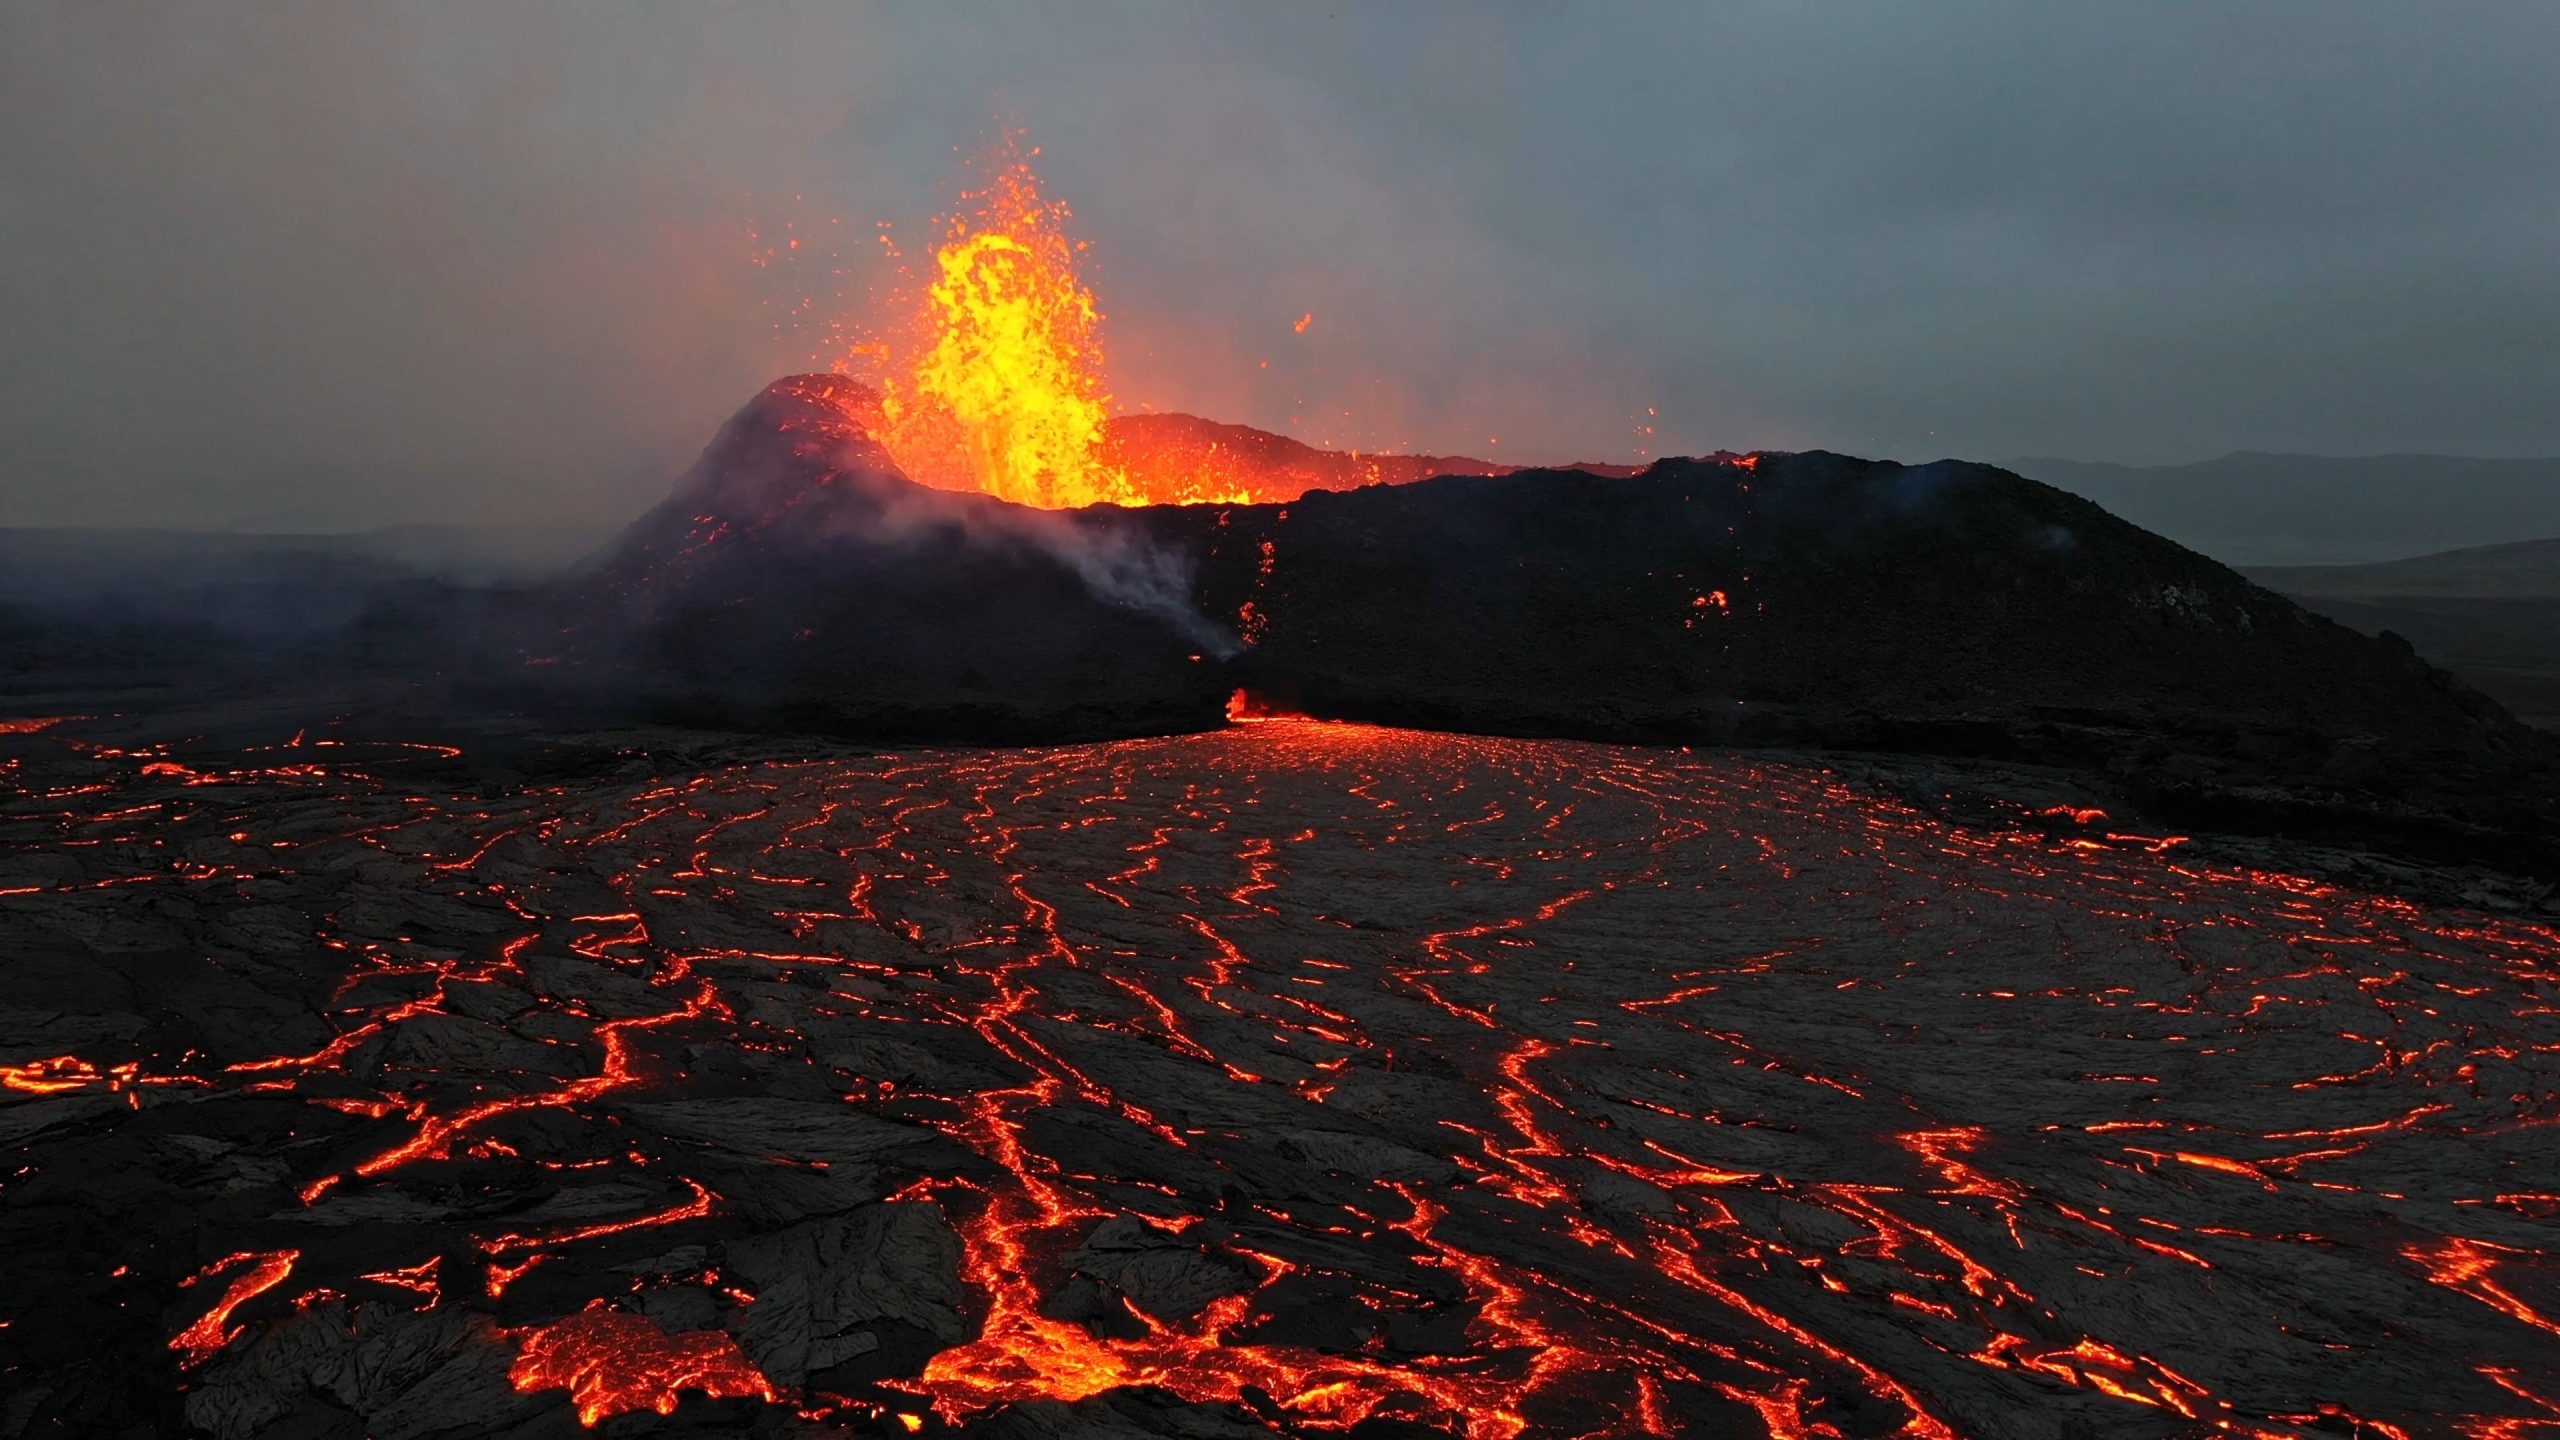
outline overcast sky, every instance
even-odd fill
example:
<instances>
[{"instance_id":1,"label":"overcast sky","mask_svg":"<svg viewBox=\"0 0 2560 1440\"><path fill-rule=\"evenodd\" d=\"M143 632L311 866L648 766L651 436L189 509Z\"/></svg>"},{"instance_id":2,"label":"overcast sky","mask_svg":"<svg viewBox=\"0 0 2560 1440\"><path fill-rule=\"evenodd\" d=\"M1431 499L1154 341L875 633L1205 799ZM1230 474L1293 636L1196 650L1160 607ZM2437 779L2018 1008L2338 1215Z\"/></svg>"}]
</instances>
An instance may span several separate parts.
<instances>
[{"instance_id":1,"label":"overcast sky","mask_svg":"<svg viewBox=\"0 0 2560 1440\"><path fill-rule=\"evenodd\" d=\"M1821 446L1881 456L2186 460L2231 449L2560 454L2560 4L2311 3L1550 5L944 5L125 4L0 2L0 521L326 528L415 520L587 520L641 509L756 386L825 352L821 330L790 304L859 305L878 222L919 240L1003 121L1025 126L1091 250L1118 400L1285 428L1309 438L1545 459L1627 457L1652 406L1662 451ZM814 240L796 264L757 269L747 235L791 223ZM847 277L806 261L846 234Z\"/></svg>"}]
</instances>

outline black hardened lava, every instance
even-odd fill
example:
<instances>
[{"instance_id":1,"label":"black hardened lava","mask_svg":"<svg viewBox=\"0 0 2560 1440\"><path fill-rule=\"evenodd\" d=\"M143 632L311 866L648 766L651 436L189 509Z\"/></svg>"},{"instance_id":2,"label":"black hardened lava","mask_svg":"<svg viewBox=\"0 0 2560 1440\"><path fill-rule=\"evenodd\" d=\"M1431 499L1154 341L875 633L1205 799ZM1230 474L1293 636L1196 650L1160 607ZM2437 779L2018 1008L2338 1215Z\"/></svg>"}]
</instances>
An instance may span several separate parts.
<instances>
[{"instance_id":1,"label":"black hardened lava","mask_svg":"<svg viewBox=\"0 0 2560 1440\"><path fill-rule=\"evenodd\" d=\"M1206 729L1236 688L1317 716L1482 733L1682 744L1769 745L1995 758L2072 768L2100 777L2120 800L2178 825L2311 836L2560 879L2560 746L2396 643L2352 632L2083 500L1992 467L1954 462L1911 467L1814 452L1663 461L1635 476L1536 470L1314 493L1286 504L1039 511L910 484L862 429L860 392L835 376L778 381L729 424L674 495L571 581L535 597L538 621L480 674L499 693L569 710L888 740L1037 741Z\"/></svg>"},{"instance_id":2,"label":"black hardened lava","mask_svg":"<svg viewBox=\"0 0 2560 1440\"><path fill-rule=\"evenodd\" d=\"M1282 720L1194 736L1031 749L887 752L804 742L503 778L473 746L360 738L326 723L252 742L138 738L214 724L197 715L11 720L0 758L0 1434L92 1437L827 1435L1545 1437L2531 1436L2560 1406L2559 931L2221 862L2089 810L2033 828L1954 826L1822 768L1717 755Z\"/></svg>"},{"instance_id":3,"label":"black hardened lava","mask_svg":"<svg viewBox=\"0 0 2560 1440\"><path fill-rule=\"evenodd\" d=\"M1313 494L1287 504L1044 512L911 485L865 435L845 381L801 376L741 411L670 499L572 574L510 589L392 576L279 580L249 608L295 626L19 614L0 736L0 1435L420 1440L639 1434L1596 1440L1640 1437L2530 1436L2560 1416L2559 933L2550 922L2552 743L2392 643L2355 635L2086 503L1995 469L1799 454L1664 461L1637 475L1537 471Z\"/></svg>"},{"instance_id":4,"label":"black hardened lava","mask_svg":"<svg viewBox=\"0 0 2560 1440\"><path fill-rule=\"evenodd\" d=\"M1664 460L1637 474L1530 470L1312 493L1288 503L1042 511L912 484L864 430L868 393L839 376L777 381L727 423L671 496L584 563L549 583L499 587L326 567L246 584L201 619L0 608L0 656L28 707L145 684L142 700L367 685L386 711L463 719L514 713L546 727L655 723L893 743L1042 743L1211 730L1240 690L1261 707L1390 725L1516 736L1929 756L2053 767L2079 775L2108 806L2178 828L2282 836L2560 882L2560 746L2394 641L2352 632L2083 500L1995 468L1952 461L1913 467L1813 452ZM1194 427L1234 463L1235 427ZM1144 433L1159 451L1193 432L1161 425ZM269 621L221 629L213 614Z\"/></svg>"}]
</instances>

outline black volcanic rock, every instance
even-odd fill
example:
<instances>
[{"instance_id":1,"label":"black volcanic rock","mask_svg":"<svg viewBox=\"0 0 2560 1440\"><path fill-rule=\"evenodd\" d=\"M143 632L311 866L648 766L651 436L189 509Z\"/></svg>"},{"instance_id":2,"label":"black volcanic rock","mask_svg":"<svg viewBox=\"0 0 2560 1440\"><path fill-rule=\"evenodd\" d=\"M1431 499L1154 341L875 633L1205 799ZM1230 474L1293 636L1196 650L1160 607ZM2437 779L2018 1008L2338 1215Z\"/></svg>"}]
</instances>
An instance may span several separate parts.
<instances>
[{"instance_id":1,"label":"black volcanic rock","mask_svg":"<svg viewBox=\"0 0 2560 1440\"><path fill-rule=\"evenodd\" d=\"M1773 743L1978 756L2111 771L2125 796L2182 825L2374 837L2440 856L2560 872L2553 742L2392 641L2359 635L2080 498L1989 466L1950 462L1911 467L1819 452L1663 461L1632 477L1546 469L1309 493L1286 504L1036 510L912 484L862 428L869 393L835 376L778 381L730 422L675 494L564 587L514 675L548 698L716 725L812 729L865 738L1022 741L1201 728L1234 687L1322 716L1472 731L1674 743Z\"/></svg>"},{"instance_id":2,"label":"black volcanic rock","mask_svg":"<svg viewBox=\"0 0 2560 1440\"><path fill-rule=\"evenodd\" d=\"M1626 481L1547 471L1306 498L1293 506L1162 517L1154 528L1205 550L1203 598L1219 612L1251 606L1262 622L1250 666L1315 706L1561 732L1723 739L1804 717L1866 712L1943 722L2096 709L2162 721L2286 725L2492 747L2512 736L2496 706L2442 682L2392 647L2319 620L2214 562L2117 520L2092 504L1990 467L1947 462L1916 468L1818 453L1759 457L1752 466L1673 460Z\"/></svg>"},{"instance_id":3,"label":"black volcanic rock","mask_svg":"<svg viewBox=\"0 0 2560 1440\"><path fill-rule=\"evenodd\" d=\"M2169 851L1944 823L1878 792L1928 775L1671 750L1291 722L1092 746L882 755L801 739L488 793L415 742L363 741L321 718L309 744L209 742L160 715L161 743L129 746L120 716L0 734L0 1429L0 1438L183 1435L314 1440L718 1436L1450 1436L1584 1437L1634 1410L1660 1436L2437 1435L2528 1431L2560 1384L2549 1324L2560 1260L2551 928ZM490 1050L404 1042L465 1020L519 1043ZM487 1068L522 1045L552 1052L540 1069Z\"/></svg>"},{"instance_id":4,"label":"black volcanic rock","mask_svg":"<svg viewBox=\"0 0 2560 1440\"><path fill-rule=\"evenodd\" d=\"M1195 729L1217 721L1225 693L1208 655L1233 643L1186 610L1175 577L1139 535L1106 524L920 486L906 479L855 419L871 403L864 388L834 376L801 376L772 385L729 422L676 491L549 596L510 681L556 701L721 726L786 727L890 739L1051 739Z\"/></svg>"},{"instance_id":5,"label":"black volcanic rock","mask_svg":"<svg viewBox=\"0 0 2560 1440\"><path fill-rule=\"evenodd\" d=\"M1971 755L2113 769L2132 797L2184 824L2371 835L2379 818L2399 841L2442 855L2560 868L2554 743L2399 644L2353 632L2082 499L1989 466L1946 462L1915 468L1815 452L1733 463L1670 460L1623 481L1552 470L1306 497L1293 505L1151 516L1154 534L1203 554L1201 598L1212 613L1250 613L1253 647L1237 664L1247 684L1314 714L1448 728L1657 742L1782 743Z\"/></svg>"}]
</instances>

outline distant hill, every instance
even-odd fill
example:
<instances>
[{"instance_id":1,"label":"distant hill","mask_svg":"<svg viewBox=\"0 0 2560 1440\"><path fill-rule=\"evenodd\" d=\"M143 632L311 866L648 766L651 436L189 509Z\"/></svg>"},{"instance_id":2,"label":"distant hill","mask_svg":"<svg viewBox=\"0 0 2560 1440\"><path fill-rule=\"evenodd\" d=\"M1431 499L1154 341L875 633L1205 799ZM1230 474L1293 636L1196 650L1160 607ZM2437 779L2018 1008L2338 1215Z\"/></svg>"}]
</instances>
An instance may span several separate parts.
<instances>
[{"instance_id":1,"label":"distant hill","mask_svg":"<svg viewBox=\"0 0 2560 1440\"><path fill-rule=\"evenodd\" d=\"M2529 721L2560 729L2560 538L2468 548L2367 565L2249 567L2248 577L2350 627L2376 634L2386 630L2399 634L2430 660L2452 670Z\"/></svg>"},{"instance_id":2,"label":"distant hill","mask_svg":"<svg viewBox=\"0 0 2560 1440\"><path fill-rule=\"evenodd\" d=\"M2359 564L2457 548L2498 545L2534 536L2560 535L2560 459L2486 459L2422 455L2393 455L2338 458L2243 451L2195 464L2142 467L2042 458L2011 460L2008 469L2088 498L2138 525L2231 564L2246 567Z\"/></svg>"},{"instance_id":3,"label":"distant hill","mask_svg":"<svg viewBox=\"0 0 2560 1440\"><path fill-rule=\"evenodd\" d=\"M2246 566L2251 578L2281 592L2358 599L2425 597L2488 600L2560 600L2560 538L2471 547L2364 565Z\"/></svg>"},{"instance_id":4,"label":"distant hill","mask_svg":"<svg viewBox=\"0 0 2560 1440\"><path fill-rule=\"evenodd\" d=\"M356 532L274 533L142 528L70 527L0 527L0 601L75 600L111 594L173 594L206 582L258 581L307 572L391 569L445 580L482 582L530 578L559 569L608 538L612 527L409 524Z\"/></svg>"},{"instance_id":5,"label":"distant hill","mask_svg":"<svg viewBox=\"0 0 2560 1440\"><path fill-rule=\"evenodd\" d=\"M275 653L289 669L341 663L363 650L368 617L419 609L453 612L481 587L519 585L556 572L597 543L598 534L571 529L456 525L404 525L363 532L296 534L77 527L0 527L0 694L93 671L167 675L223 660L213 651ZM314 645L336 657L317 661Z\"/></svg>"}]
</instances>

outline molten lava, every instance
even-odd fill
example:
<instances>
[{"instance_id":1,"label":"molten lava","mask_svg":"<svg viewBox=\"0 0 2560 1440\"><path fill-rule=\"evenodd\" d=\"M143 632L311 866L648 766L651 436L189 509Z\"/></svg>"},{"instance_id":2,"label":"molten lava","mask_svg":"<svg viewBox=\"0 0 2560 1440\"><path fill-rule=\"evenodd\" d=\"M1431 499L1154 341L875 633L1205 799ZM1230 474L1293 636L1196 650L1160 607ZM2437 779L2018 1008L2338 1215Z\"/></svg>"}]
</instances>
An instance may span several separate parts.
<instances>
[{"instance_id":1,"label":"molten lava","mask_svg":"<svg viewBox=\"0 0 2560 1440\"><path fill-rule=\"evenodd\" d=\"M1265 697L1245 689L1238 689L1231 695L1226 708L1228 721L1240 723L1253 723L1274 720L1301 720L1310 718L1302 713L1276 705Z\"/></svg>"},{"instance_id":2,"label":"molten lava","mask_svg":"<svg viewBox=\"0 0 2560 1440\"><path fill-rule=\"evenodd\" d=\"M207 1268L198 1278L210 1278L240 1266L213 1307L168 1342L170 1348L179 1352L185 1365L199 1365L222 1349L241 1332L227 1323L238 1308L282 1282L290 1275L300 1254L294 1250L265 1253L237 1253Z\"/></svg>"},{"instance_id":3,"label":"molten lava","mask_svg":"<svg viewBox=\"0 0 2560 1440\"><path fill-rule=\"evenodd\" d=\"M993 161L987 186L969 195L971 214L951 220L909 335L904 365L893 364L882 385L882 438L910 477L942 488L978 490L1020 503L1053 508L1150 499L1096 459L1106 412L1096 304L1076 271L1080 245L1066 236L1067 206L1047 199L1013 136Z\"/></svg>"},{"instance_id":4,"label":"molten lava","mask_svg":"<svg viewBox=\"0 0 2560 1440\"><path fill-rule=\"evenodd\" d=\"M2201 859L2068 804L2013 830L1953 826L1809 766L1641 749L1282 722L1191 736L1032 750L832 754L534 783L491 797L439 747L317 740L247 751L42 738L0 792L0 936L63 935L102 916L172 915L219 957L125 1031L96 1025L67 1054L11 1059L0 1114L24 1139L9 1202L29 1209L86 1194L53 1184L158 1165L115 1225L62 1228L123 1289L59 1301L86 1344L139 1329L185 1373L187 1420L226 1440L391 1347L445 1380L357 1394L372 1434L426 1405L462 1421L540 1393L555 1426L726 1398L734 1428L872 1434L989 1422L1025 1402L1236 1405L1278 1431L1570 1440L1696 1435L1925 1440L2058 1434L2537 1437L2560 1412L2560 1188L2551 1179L2560 931ZM186 1033L177 1007L294 980L307 1014ZM218 1259L146 1304L152 1225Z\"/></svg>"},{"instance_id":5,"label":"molten lava","mask_svg":"<svg viewBox=\"0 0 2560 1440\"><path fill-rule=\"evenodd\" d=\"M1111 416L1096 297L1078 272L1086 243L1068 235L1069 207L1045 196L1018 135L1010 135L982 162L986 183L963 195L965 213L949 220L907 316L885 340L858 345L837 367L879 369L878 405L849 404L911 479L943 489L973 490L1038 507L1286 502L1309 491L1408 481L1446 474L1497 475L1518 468L1465 457L1328 452L1264 432L1176 415ZM1583 463L1570 468L1623 476L1641 467ZM1314 321L1309 313L1293 327L1302 334Z\"/></svg>"},{"instance_id":6,"label":"molten lava","mask_svg":"<svg viewBox=\"0 0 2560 1440\"><path fill-rule=\"evenodd\" d=\"M519 1392L565 1387L576 1405L581 1423L590 1427L610 1416L645 1409L663 1415L674 1412L680 1390L698 1390L714 1398L776 1399L776 1391L724 1331L699 1331L670 1335L643 1316L599 1308L576 1313L529 1332L508 1377Z\"/></svg>"}]
</instances>

